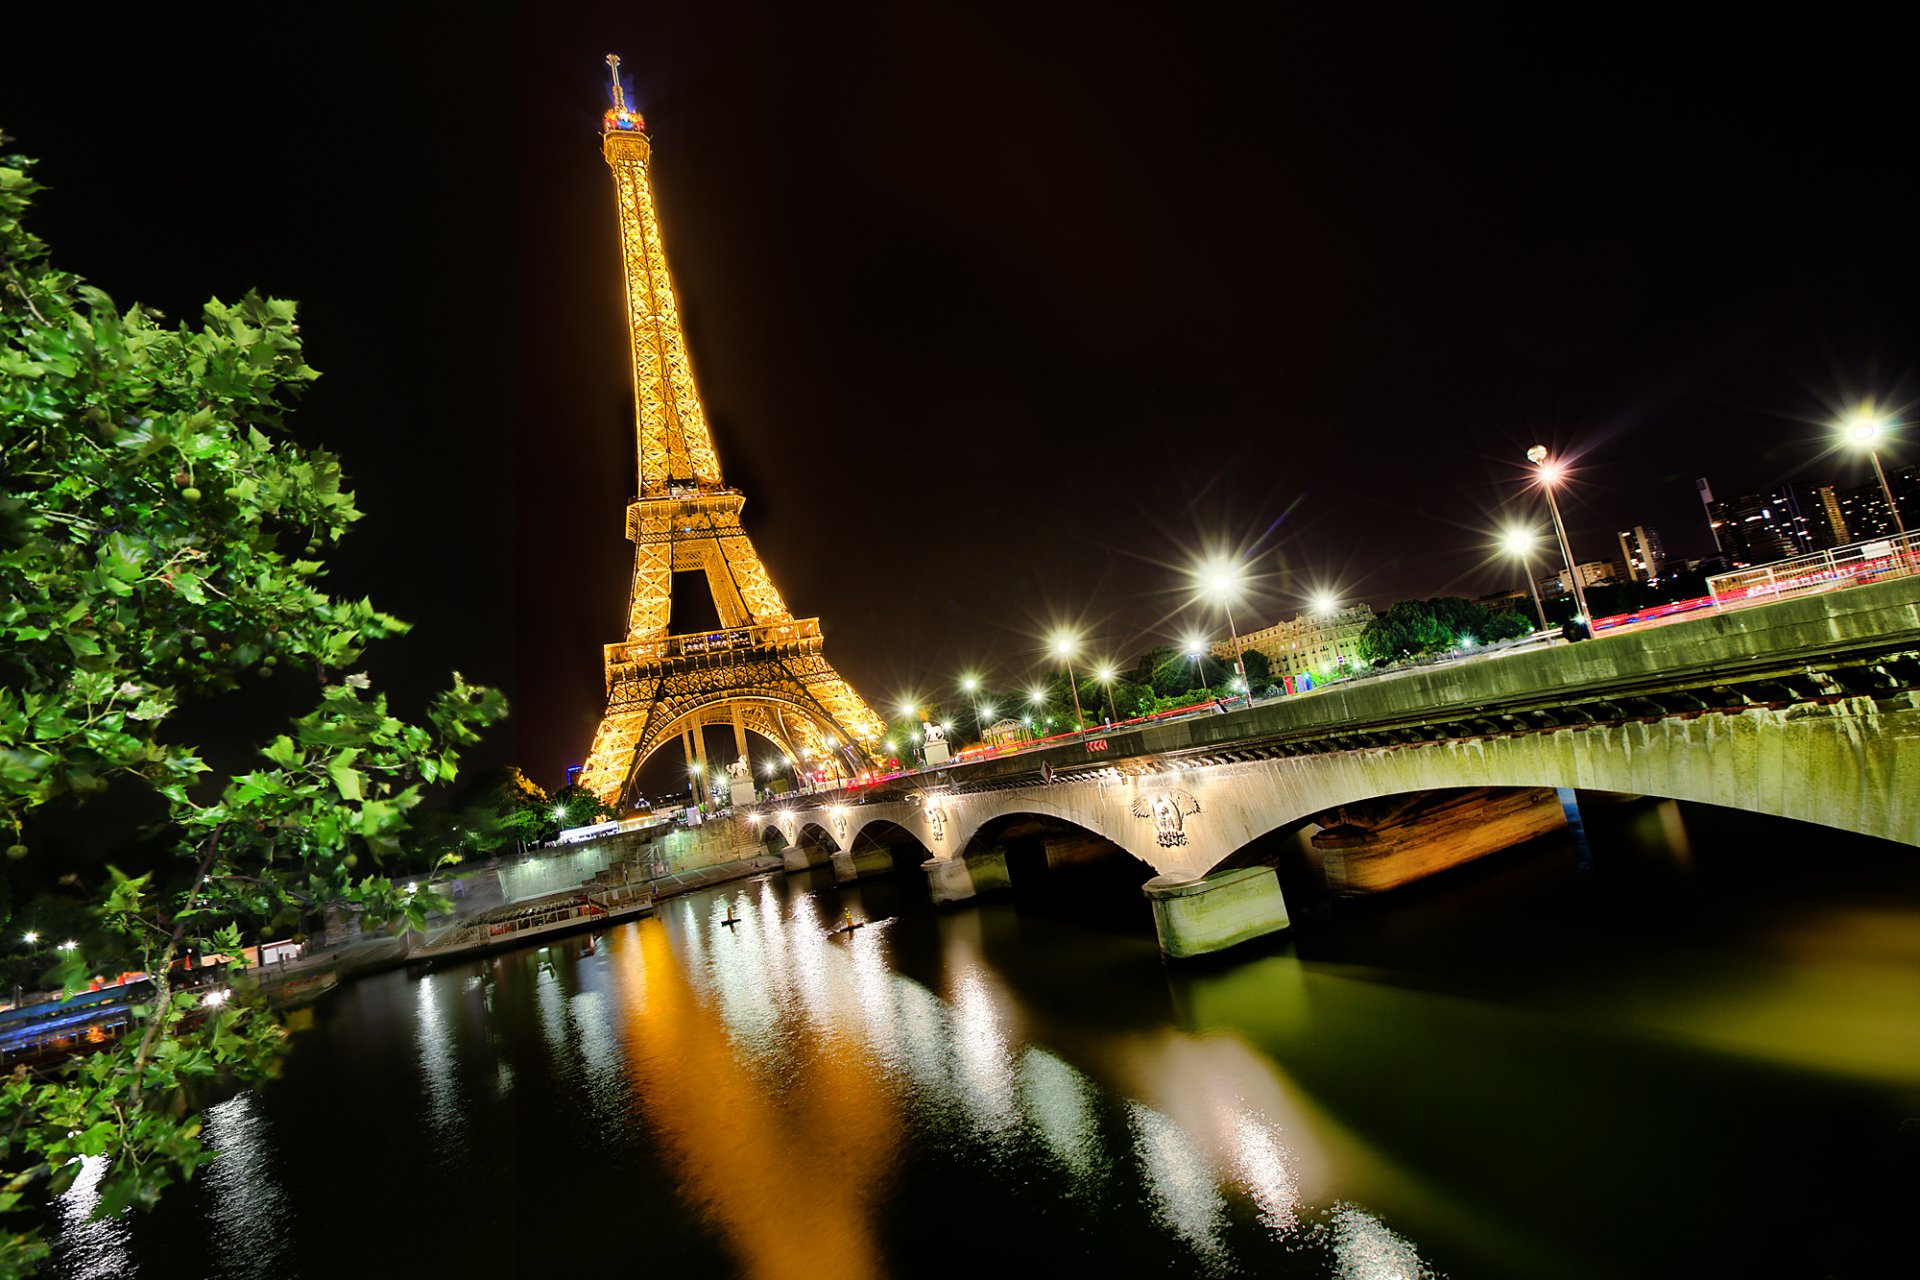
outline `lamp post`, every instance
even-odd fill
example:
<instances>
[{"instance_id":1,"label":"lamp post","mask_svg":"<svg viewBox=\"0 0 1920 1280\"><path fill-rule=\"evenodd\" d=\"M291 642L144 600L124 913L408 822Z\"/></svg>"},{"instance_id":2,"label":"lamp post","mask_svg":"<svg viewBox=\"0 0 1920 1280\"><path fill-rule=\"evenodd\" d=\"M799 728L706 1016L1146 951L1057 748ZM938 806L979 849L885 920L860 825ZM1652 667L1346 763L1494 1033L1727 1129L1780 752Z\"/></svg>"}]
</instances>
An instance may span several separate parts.
<instances>
[{"instance_id":1,"label":"lamp post","mask_svg":"<svg viewBox=\"0 0 1920 1280\"><path fill-rule=\"evenodd\" d=\"M1068 671L1075 712L1076 731L1084 733L1084 718L1077 694L1077 680L1074 673L1072 658L1077 643L1074 637L1063 634L1056 637L1053 647L1055 653L1065 661Z\"/></svg>"},{"instance_id":2,"label":"lamp post","mask_svg":"<svg viewBox=\"0 0 1920 1280\"><path fill-rule=\"evenodd\" d=\"M1534 535L1528 530L1516 526L1505 531L1502 536L1502 546L1507 553L1519 559L1527 579L1542 630L1546 630L1548 626L1536 579L1531 570L1530 554L1535 542Z\"/></svg>"},{"instance_id":3,"label":"lamp post","mask_svg":"<svg viewBox=\"0 0 1920 1280\"><path fill-rule=\"evenodd\" d=\"M962 686L973 702L976 718L976 725L982 744L986 742L987 733L984 710L978 699L979 681L975 676L963 677Z\"/></svg>"},{"instance_id":4,"label":"lamp post","mask_svg":"<svg viewBox=\"0 0 1920 1280\"><path fill-rule=\"evenodd\" d=\"M1115 676L1114 669L1110 666L1102 666L1096 672L1096 678L1105 688L1109 709L1109 722L1119 719L1112 695L1112 682Z\"/></svg>"},{"instance_id":5,"label":"lamp post","mask_svg":"<svg viewBox=\"0 0 1920 1280\"><path fill-rule=\"evenodd\" d=\"M1878 456L1876 442L1883 432L1886 424L1881 418L1863 415L1855 418L1848 427L1848 434L1853 442L1866 448L1895 528L1896 536L1904 537L1906 531L1893 495Z\"/></svg>"},{"instance_id":6,"label":"lamp post","mask_svg":"<svg viewBox=\"0 0 1920 1280\"><path fill-rule=\"evenodd\" d=\"M1233 597L1238 594L1241 584L1240 572L1237 566L1226 564L1216 564L1203 571L1203 583L1207 591L1224 606L1229 625L1234 657L1234 667L1243 690L1249 689L1232 606Z\"/></svg>"},{"instance_id":7,"label":"lamp post","mask_svg":"<svg viewBox=\"0 0 1920 1280\"><path fill-rule=\"evenodd\" d=\"M1312 601L1312 611L1318 620L1317 627L1327 635L1327 643L1332 653L1333 667L1337 674L1344 666L1344 659L1340 649L1340 635L1335 619L1338 609L1338 600L1331 592L1317 592Z\"/></svg>"},{"instance_id":8,"label":"lamp post","mask_svg":"<svg viewBox=\"0 0 1920 1280\"><path fill-rule=\"evenodd\" d=\"M1207 647L1204 639L1196 636L1189 636L1185 643L1187 656L1195 660L1195 678L1197 688L1204 688L1204 663Z\"/></svg>"},{"instance_id":9,"label":"lamp post","mask_svg":"<svg viewBox=\"0 0 1920 1280\"><path fill-rule=\"evenodd\" d=\"M1564 473L1564 467L1550 460L1546 446L1536 445L1527 451L1527 458L1536 464L1540 483L1546 494L1556 532L1578 607L1580 622L1584 625L1591 621L1583 589L1554 493L1554 486Z\"/></svg>"}]
</instances>

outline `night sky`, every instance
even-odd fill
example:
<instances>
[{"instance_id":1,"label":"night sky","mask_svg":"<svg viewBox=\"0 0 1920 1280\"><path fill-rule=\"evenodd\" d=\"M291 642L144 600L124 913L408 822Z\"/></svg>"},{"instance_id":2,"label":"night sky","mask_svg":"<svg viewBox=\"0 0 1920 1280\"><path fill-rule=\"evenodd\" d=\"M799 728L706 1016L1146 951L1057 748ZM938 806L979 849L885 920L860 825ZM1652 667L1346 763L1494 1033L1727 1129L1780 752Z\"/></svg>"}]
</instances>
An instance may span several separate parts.
<instances>
[{"instance_id":1,"label":"night sky","mask_svg":"<svg viewBox=\"0 0 1920 1280\"><path fill-rule=\"evenodd\" d=\"M1067 623L1118 660L1221 619L1191 605L1188 568L1213 552L1243 555L1253 575L1242 631L1295 614L1317 588L1371 603L1522 585L1488 548L1501 523L1533 514L1523 452L1537 441L1579 459L1565 509L1581 558L1616 557L1615 529L1648 522L1684 557L1712 550L1693 478L1725 497L1781 482L1860 483L1866 463L1831 451L1832 421L1862 399L1902 411L1916 396L1914 33L1876 9L1519 6L1464 16L1363 6L1278 6L1253 26L1206 7L777 6L699 3L302 11L167 5L7 20L0 125L43 164L39 229L64 267L181 319L250 287L300 300L310 361L325 374L294 418L303 439L341 453L368 515L340 553L334 584L418 623L371 664L409 709L452 668L509 690L516 714L481 762L518 761L548 785L583 757L602 704L601 645L618 639L631 563L623 506L634 489L633 420L611 183L597 146L608 50L620 52L655 144L654 180L688 334L726 479L747 492L746 526L796 614L823 618L831 660L884 712L907 693L956 704L963 669L1012 685L1041 668L1043 636ZM1912 428L1883 455L1905 466L1920 452Z\"/></svg>"}]
</instances>

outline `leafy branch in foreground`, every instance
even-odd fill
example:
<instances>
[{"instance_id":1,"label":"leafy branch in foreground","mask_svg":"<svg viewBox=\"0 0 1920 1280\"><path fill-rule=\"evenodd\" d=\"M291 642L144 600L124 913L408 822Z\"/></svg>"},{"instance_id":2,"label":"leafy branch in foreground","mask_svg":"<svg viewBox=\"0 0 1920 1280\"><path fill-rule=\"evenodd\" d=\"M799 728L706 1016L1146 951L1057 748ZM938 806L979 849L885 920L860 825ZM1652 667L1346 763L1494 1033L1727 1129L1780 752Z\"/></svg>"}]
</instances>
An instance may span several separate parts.
<instances>
[{"instance_id":1,"label":"leafy branch in foreground","mask_svg":"<svg viewBox=\"0 0 1920 1280\"><path fill-rule=\"evenodd\" d=\"M461 752L507 712L499 693L454 679L417 724L398 719L355 667L368 643L407 628L366 601L336 600L320 589L322 554L360 516L334 457L293 443L283 421L292 398L318 375L303 362L293 303L249 294L232 305L209 301L197 329L136 306L122 312L104 293L49 265L45 246L22 223L36 187L26 158L0 155L0 759L0 822L15 881L72 880L82 872L38 865L32 842L36 812L55 799L81 800L117 781L150 790L164 805L172 856L134 875L110 868L94 889L97 926L47 977L71 991L98 974L145 973L150 988L126 1037L98 1053L11 1075L0 1086L0 1213L23 1226L0 1232L0 1276L28 1274L47 1249L33 1225L82 1168L79 1157L106 1157L97 1214L146 1205L212 1156L201 1144L192 1087L220 1075L255 1080L274 1071L284 1032L242 977L224 1004L175 988L182 966L193 954L245 955L243 935L288 925L332 903L347 903L371 922L420 922L439 900L405 892L376 868L397 851L424 787L456 777ZM168 718L185 699L244 689L278 671L310 675L319 688L313 708L276 732L259 725L259 766L221 781L194 747L167 734ZM0 900L0 925L13 916L11 894Z\"/></svg>"}]
</instances>

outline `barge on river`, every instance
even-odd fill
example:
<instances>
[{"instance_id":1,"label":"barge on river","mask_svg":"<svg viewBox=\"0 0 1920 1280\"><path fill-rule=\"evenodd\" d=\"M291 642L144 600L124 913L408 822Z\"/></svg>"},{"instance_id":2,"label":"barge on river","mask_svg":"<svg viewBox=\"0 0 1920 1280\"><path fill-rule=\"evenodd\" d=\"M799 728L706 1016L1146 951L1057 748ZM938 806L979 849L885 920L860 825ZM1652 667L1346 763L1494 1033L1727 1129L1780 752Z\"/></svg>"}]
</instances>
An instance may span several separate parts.
<instances>
[{"instance_id":1,"label":"barge on river","mask_svg":"<svg viewBox=\"0 0 1920 1280\"><path fill-rule=\"evenodd\" d=\"M411 946L407 953L408 962L428 962L472 956L497 949L522 946L533 940L603 928L624 920L641 918L654 912L653 893L648 885L618 886L605 891L582 892L514 908L500 909L457 923L423 943Z\"/></svg>"}]
</instances>

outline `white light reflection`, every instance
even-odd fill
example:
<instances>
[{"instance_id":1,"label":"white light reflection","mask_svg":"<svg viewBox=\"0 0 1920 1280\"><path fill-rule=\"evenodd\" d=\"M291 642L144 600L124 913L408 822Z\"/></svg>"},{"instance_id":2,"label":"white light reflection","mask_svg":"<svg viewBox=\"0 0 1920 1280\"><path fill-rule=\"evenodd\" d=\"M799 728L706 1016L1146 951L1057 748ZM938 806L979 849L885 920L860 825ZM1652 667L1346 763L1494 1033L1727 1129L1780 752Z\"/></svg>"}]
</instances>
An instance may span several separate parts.
<instances>
[{"instance_id":1,"label":"white light reflection","mask_svg":"<svg viewBox=\"0 0 1920 1280\"><path fill-rule=\"evenodd\" d=\"M1221 1114L1221 1127L1230 1137L1233 1169L1259 1210L1259 1221L1277 1233L1286 1233L1297 1226L1300 1191L1290 1152L1281 1140L1278 1129L1246 1111L1234 1108Z\"/></svg>"},{"instance_id":2,"label":"white light reflection","mask_svg":"<svg viewBox=\"0 0 1920 1280\"><path fill-rule=\"evenodd\" d=\"M1018 1089L1022 1109L1056 1159L1066 1166L1076 1183L1089 1179L1104 1163L1094 1106L1094 1087L1091 1081L1063 1061L1036 1046L1029 1046L1022 1056L1018 1071Z\"/></svg>"},{"instance_id":3,"label":"white light reflection","mask_svg":"<svg viewBox=\"0 0 1920 1280\"><path fill-rule=\"evenodd\" d=\"M1329 1217L1336 1263L1335 1280L1431 1280L1434 1274L1422 1261L1413 1245L1370 1215L1352 1204L1335 1205Z\"/></svg>"},{"instance_id":4,"label":"white light reflection","mask_svg":"<svg viewBox=\"0 0 1920 1280\"><path fill-rule=\"evenodd\" d=\"M440 1151L450 1154L462 1140L464 1110L458 1095L451 1032L439 1004L439 985L432 974L427 974L416 985L416 1034L418 1054L427 1097L427 1118Z\"/></svg>"},{"instance_id":5,"label":"white light reflection","mask_svg":"<svg viewBox=\"0 0 1920 1280\"><path fill-rule=\"evenodd\" d=\"M204 1183L212 1199L211 1212L216 1253L228 1273L271 1280L298 1272L297 1259L291 1255L290 1205L275 1173L282 1159L272 1145L270 1123L250 1090L206 1110L205 1140L220 1156L208 1165Z\"/></svg>"},{"instance_id":6,"label":"white light reflection","mask_svg":"<svg viewBox=\"0 0 1920 1280\"><path fill-rule=\"evenodd\" d=\"M586 1088L603 1120L608 1123L617 1123L623 1111L625 1090L622 1056L611 1026L611 1012L604 994L597 990L579 992L568 1002L567 1015L583 1065Z\"/></svg>"},{"instance_id":7,"label":"white light reflection","mask_svg":"<svg viewBox=\"0 0 1920 1280\"><path fill-rule=\"evenodd\" d=\"M132 1262L128 1246L129 1235L125 1212L98 1220L88 1220L100 1198L99 1184L110 1163L105 1156L82 1156L80 1172L67 1190L54 1201L60 1229L53 1260L71 1280L105 1280L130 1274Z\"/></svg>"},{"instance_id":8,"label":"white light reflection","mask_svg":"<svg viewBox=\"0 0 1920 1280\"><path fill-rule=\"evenodd\" d=\"M1217 1259L1223 1255L1224 1200L1216 1188L1214 1173L1202 1153L1179 1125L1162 1113L1138 1103L1128 1103L1127 1113L1135 1134L1135 1153L1144 1173L1154 1216L1168 1229L1189 1242L1204 1258Z\"/></svg>"},{"instance_id":9,"label":"white light reflection","mask_svg":"<svg viewBox=\"0 0 1920 1280\"><path fill-rule=\"evenodd\" d=\"M732 900L717 894L706 921L712 935L709 952L710 981L705 986L705 993L716 999L728 1035L734 1043L737 1055L749 1064L773 1067L781 1049L780 1012L769 976L766 929L758 921L727 926L720 923L725 915L748 922L751 912L735 912Z\"/></svg>"},{"instance_id":10,"label":"white light reflection","mask_svg":"<svg viewBox=\"0 0 1920 1280\"><path fill-rule=\"evenodd\" d=\"M992 996L976 969L969 969L954 980L951 1044L960 1067L960 1082L966 1086L964 1100L984 1131L991 1133L1005 1129L1015 1119L1013 1069L1007 1034Z\"/></svg>"}]
</instances>

